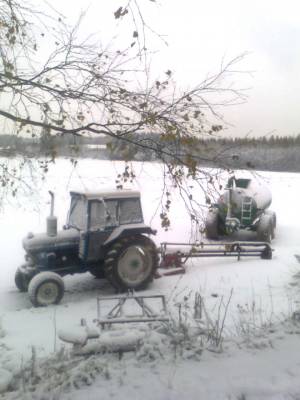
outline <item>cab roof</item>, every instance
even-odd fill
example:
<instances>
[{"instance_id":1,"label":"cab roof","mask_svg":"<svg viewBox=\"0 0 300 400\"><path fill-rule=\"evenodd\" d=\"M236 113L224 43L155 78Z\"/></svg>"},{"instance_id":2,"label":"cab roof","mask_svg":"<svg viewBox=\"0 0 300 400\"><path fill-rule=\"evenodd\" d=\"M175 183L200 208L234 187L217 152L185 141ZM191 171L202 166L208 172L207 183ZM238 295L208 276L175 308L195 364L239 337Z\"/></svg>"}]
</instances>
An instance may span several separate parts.
<instances>
[{"instance_id":1,"label":"cab roof","mask_svg":"<svg viewBox=\"0 0 300 400\"><path fill-rule=\"evenodd\" d=\"M93 191L85 190L79 191L70 191L70 195L72 196L76 195L78 196L82 196L89 200L98 199L106 199L135 198L140 197L140 193L139 191L120 189L115 189L117 190L105 191Z\"/></svg>"}]
</instances>

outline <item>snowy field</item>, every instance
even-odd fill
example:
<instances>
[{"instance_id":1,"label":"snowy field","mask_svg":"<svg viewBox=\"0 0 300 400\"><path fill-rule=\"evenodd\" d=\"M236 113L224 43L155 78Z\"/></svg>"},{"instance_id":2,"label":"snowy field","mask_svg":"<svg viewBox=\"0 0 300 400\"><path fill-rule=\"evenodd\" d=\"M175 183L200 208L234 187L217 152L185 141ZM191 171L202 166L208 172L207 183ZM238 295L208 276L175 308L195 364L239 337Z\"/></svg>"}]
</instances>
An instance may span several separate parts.
<instances>
[{"instance_id":1,"label":"snowy field","mask_svg":"<svg viewBox=\"0 0 300 400\"><path fill-rule=\"evenodd\" d=\"M200 293L205 302L207 311L212 320L223 318L227 302L232 293L225 320L223 352L219 352L204 350L198 358L185 352L179 356L168 354L146 359L129 353L121 360L112 355L98 356L102 373L95 373L91 382L80 384L78 389L60 393L50 390L49 394L22 394L23 398L99 399L239 399L300 399L300 328L289 320L293 312L299 308L300 267L293 254L300 254L300 231L298 205L300 182L300 173L260 173L272 191L273 199L271 207L277 214L278 225L275 240L271 243L274 250L273 260L249 259L195 259L188 263L186 274L156 279L146 293L165 295L171 312L175 315L178 311L176 304L184 302L192 308L195 292ZM59 227L64 224L69 203L68 191L75 188L102 189L113 188L116 176L124 167L122 163L103 161L82 160L74 170L67 160L58 160L51 169L45 182L36 182L37 193L33 196L19 198L6 205L0 216L1 259L0 278L0 385L7 373L16 372L32 355L33 345L39 358L50 355L64 344L57 337L58 330L77 326L82 317L90 323L96 318L96 296L101 295L112 295L114 291L106 281L93 278L89 273L65 277L66 293L60 305L46 308L33 308L26 295L18 292L14 284L14 272L23 261L24 257L21 241L28 231L41 232L45 230L45 219L49 212L49 189L56 193L55 212L59 219ZM163 241L190 241L190 224L183 205L178 197L174 202L172 212L172 228L167 232L160 228L159 216L154 214L160 200L161 176L161 165L135 163L137 182L132 186L141 190L145 221L158 231L155 240L157 244ZM6 391L2 398L22 398L13 396ZM84 359L82 363L83 369L91 360Z\"/></svg>"}]
</instances>

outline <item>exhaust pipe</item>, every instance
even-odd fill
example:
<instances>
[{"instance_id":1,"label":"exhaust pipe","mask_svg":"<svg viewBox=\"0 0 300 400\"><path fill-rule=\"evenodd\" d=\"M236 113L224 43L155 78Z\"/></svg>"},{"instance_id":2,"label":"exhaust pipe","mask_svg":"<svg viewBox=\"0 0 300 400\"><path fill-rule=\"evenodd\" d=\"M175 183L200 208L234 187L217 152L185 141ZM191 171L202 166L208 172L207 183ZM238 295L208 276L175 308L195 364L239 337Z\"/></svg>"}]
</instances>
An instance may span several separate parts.
<instances>
[{"instance_id":1,"label":"exhaust pipe","mask_svg":"<svg viewBox=\"0 0 300 400\"><path fill-rule=\"evenodd\" d=\"M47 235L52 237L57 235L57 217L54 216L54 193L51 191L49 191L49 193L51 197L51 201L50 214L47 218Z\"/></svg>"}]
</instances>

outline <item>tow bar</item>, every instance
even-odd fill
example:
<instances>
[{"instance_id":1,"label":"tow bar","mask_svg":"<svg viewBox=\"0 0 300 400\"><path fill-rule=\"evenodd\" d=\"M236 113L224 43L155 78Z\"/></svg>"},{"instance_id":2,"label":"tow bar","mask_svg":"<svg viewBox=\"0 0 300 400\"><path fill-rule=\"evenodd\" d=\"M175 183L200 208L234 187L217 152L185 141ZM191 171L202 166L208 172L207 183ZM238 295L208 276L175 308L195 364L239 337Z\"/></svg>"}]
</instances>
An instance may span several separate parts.
<instances>
[{"instance_id":1,"label":"tow bar","mask_svg":"<svg viewBox=\"0 0 300 400\"><path fill-rule=\"evenodd\" d=\"M160 248L161 262L159 268L169 270L162 273L158 273L157 277L181 274L185 273L185 266L184 266L188 259L192 258L209 257L237 257L237 261L244 257L259 257L262 259L272 259L272 254L273 250L268 242L246 242L236 241L234 242L212 243L194 242L196 243L181 243L165 242L161 243Z\"/></svg>"}]
</instances>

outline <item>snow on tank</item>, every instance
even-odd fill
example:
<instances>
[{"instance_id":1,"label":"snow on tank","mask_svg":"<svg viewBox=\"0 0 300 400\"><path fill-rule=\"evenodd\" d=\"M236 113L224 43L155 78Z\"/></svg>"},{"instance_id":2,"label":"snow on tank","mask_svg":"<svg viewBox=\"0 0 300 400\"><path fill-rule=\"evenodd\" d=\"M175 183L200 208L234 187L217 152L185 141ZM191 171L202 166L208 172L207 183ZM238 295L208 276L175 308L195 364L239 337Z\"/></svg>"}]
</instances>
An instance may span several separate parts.
<instances>
[{"instance_id":1,"label":"snow on tank","mask_svg":"<svg viewBox=\"0 0 300 400\"><path fill-rule=\"evenodd\" d=\"M272 201L272 195L270 191L267 186L262 182L257 179L241 178L237 178L233 177L228 180L227 187L228 189L232 188L232 198L231 200L235 205L238 210L242 207L242 202L245 197L252 198L255 202L257 209L265 209L269 207ZM227 203L229 196L229 191L227 190L222 196L221 201Z\"/></svg>"}]
</instances>

